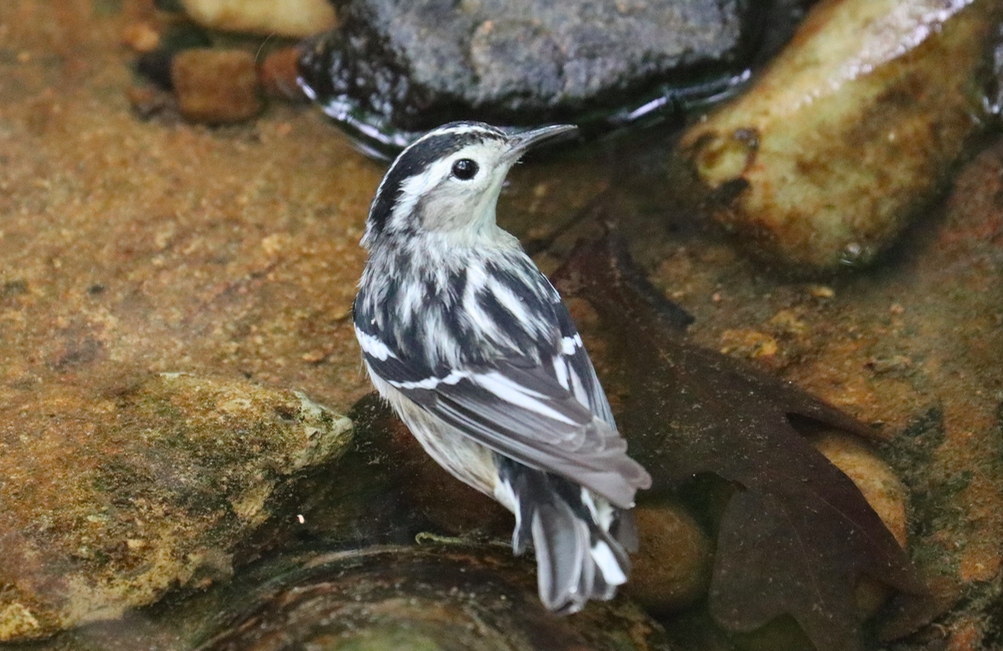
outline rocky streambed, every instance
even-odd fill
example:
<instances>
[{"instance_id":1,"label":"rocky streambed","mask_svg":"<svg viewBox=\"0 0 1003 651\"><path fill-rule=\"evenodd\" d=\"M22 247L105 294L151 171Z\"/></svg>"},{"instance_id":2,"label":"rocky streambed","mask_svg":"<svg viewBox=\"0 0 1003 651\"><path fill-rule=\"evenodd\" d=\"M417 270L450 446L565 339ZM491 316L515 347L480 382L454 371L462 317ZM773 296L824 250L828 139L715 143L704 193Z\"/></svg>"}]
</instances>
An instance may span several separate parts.
<instances>
[{"instance_id":1,"label":"rocky streambed","mask_svg":"<svg viewBox=\"0 0 1003 651\"><path fill-rule=\"evenodd\" d=\"M444 475L367 394L349 316L363 254L356 244L384 165L358 154L315 107L259 97L258 80L292 74L257 70L263 41L212 32L198 46L239 74L208 76L210 87L244 84L251 94L218 97L256 103L240 122L212 118L207 126L132 71L146 38L193 29L185 20L145 2L13 0L0 8L0 409L0 636L10 648L262 648L265 638L336 648L556 648L622 649L851 648L769 610L798 591L750 603L734 570L735 549L770 550L734 533L736 487L704 473L693 481L666 480L639 508L643 549L630 585L617 600L563 620L541 611L535 595L533 563L511 558L509 514ZM1002 472L999 466L1003 303L1003 142L993 129L995 4L976 0L939 7L905 0L868 4L873 25L908 25L886 57L834 88L805 75L804 61L860 60L858 49L834 53L808 37L837 33L866 34L847 1L818 3L789 47L749 78L745 94L679 131L670 124L585 145L514 169L498 215L548 272L556 271L626 434L653 463L669 464L651 441L678 446L686 435L744 413L758 422L781 402L712 402L760 373L790 382L852 416L839 433L794 428L800 459L831 461L856 483L912 561L926 587L920 600L886 599L885 589L829 575L860 603L841 613L846 640L894 639L895 649L992 648L1000 632ZM651 360L703 359L683 380L658 365L655 396L679 398L671 383L706 390L734 358L752 364L706 403L714 421L640 398L626 355L655 322L666 333ZM602 257L583 257L579 241L599 242L612 227L630 258L654 310L612 328L602 305L642 285L580 282ZM780 115L778 92L804 88L815 101ZM482 33L485 52L497 50L524 27ZM899 573L892 580L907 596L914 586ZM852 261L845 256L853 242L868 244ZM782 528L765 542L791 540ZM779 209L799 204L808 218ZM855 557L833 568L866 566Z\"/></svg>"}]
</instances>

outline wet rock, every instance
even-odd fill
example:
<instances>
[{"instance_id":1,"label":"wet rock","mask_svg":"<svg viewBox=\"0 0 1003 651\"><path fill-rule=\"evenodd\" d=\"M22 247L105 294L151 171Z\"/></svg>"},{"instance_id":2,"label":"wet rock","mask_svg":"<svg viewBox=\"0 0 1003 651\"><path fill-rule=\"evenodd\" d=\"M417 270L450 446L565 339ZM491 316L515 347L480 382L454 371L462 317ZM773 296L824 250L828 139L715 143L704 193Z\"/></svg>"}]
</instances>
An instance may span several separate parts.
<instances>
[{"instance_id":1,"label":"wet rock","mask_svg":"<svg viewBox=\"0 0 1003 651\"><path fill-rule=\"evenodd\" d=\"M338 456L350 440L351 423L295 392L266 389L246 381L213 379L167 374L124 385L110 384L101 396L73 386L53 387L43 393L30 393L5 405L0 432L0 589L0 640L42 637L82 623L119 617L126 609L155 602L172 586L199 587L230 574L233 548L271 515L264 503L291 473Z\"/></svg>"},{"instance_id":2,"label":"wet rock","mask_svg":"<svg viewBox=\"0 0 1003 651\"><path fill-rule=\"evenodd\" d=\"M502 124L531 124L559 120L589 121L584 114L591 111L618 112L618 120L630 113L625 105L644 106L657 94L671 108L676 100L652 89L663 83L681 84L678 98L713 94L730 85L728 69L737 65L755 30L746 25L750 2L730 0L661 0L653 2L576 1L556 3L537 0L463 3L455 8L433 0L353 0L340 9L341 28L306 44L301 61L302 82L307 92L346 130L372 147L400 148L422 131L452 119L475 118Z\"/></svg>"},{"instance_id":3,"label":"wet rock","mask_svg":"<svg viewBox=\"0 0 1003 651\"><path fill-rule=\"evenodd\" d=\"M160 34L156 26L147 21L139 21L129 25L123 30L122 37L123 43L135 51L141 53L150 52L156 49L160 46Z\"/></svg>"},{"instance_id":4,"label":"wet rock","mask_svg":"<svg viewBox=\"0 0 1003 651\"><path fill-rule=\"evenodd\" d=\"M650 613L660 615L680 610L706 595L711 569L711 544L707 536L689 513L677 503L669 503L636 507L634 511L639 537L639 550L631 556L632 567L630 579L623 589L623 593L634 599Z\"/></svg>"},{"instance_id":5,"label":"wet rock","mask_svg":"<svg viewBox=\"0 0 1003 651\"><path fill-rule=\"evenodd\" d=\"M188 16L205 27L227 31L300 38L310 36L332 28L336 22L333 6L328 0L285 0L280 3L269 0L180 0Z\"/></svg>"},{"instance_id":6,"label":"wet rock","mask_svg":"<svg viewBox=\"0 0 1003 651\"><path fill-rule=\"evenodd\" d=\"M812 436L812 443L827 459L847 475L855 484L903 549L908 549L908 527L909 495L906 487L889 466L860 440L837 432L831 432ZM868 616L874 615L887 600L890 590L884 585L863 575L857 584L857 602L861 612Z\"/></svg>"},{"instance_id":7,"label":"wet rock","mask_svg":"<svg viewBox=\"0 0 1003 651\"><path fill-rule=\"evenodd\" d=\"M891 468L859 439L836 432L819 435L812 438L813 445L832 463L852 480L898 542L904 549L908 548L908 521L907 517L909 498L907 489Z\"/></svg>"},{"instance_id":8,"label":"wet rock","mask_svg":"<svg viewBox=\"0 0 1003 651\"><path fill-rule=\"evenodd\" d=\"M810 12L793 42L768 68L745 95L693 126L680 142L686 157L710 195L715 218L761 255L807 271L868 264L942 188L967 141L989 121L992 52L1003 9L995 0L943 2L939 0L845 0L820 3Z\"/></svg>"},{"instance_id":9,"label":"wet rock","mask_svg":"<svg viewBox=\"0 0 1003 651\"><path fill-rule=\"evenodd\" d=\"M508 548L515 523L514 516L497 502L452 477L427 454L407 428L375 393L354 405L351 415L356 428L353 446L362 453L366 477L370 482L382 474L385 493L393 496L393 506L385 504L375 511L370 508L363 520L393 520L380 528L386 532L405 530L412 532L397 540L411 541L416 536L432 539L443 536L472 540L491 540ZM658 503L637 507L635 511L640 551L631 555L632 571L623 592L652 613L660 614L677 611L705 595L710 572L711 553L709 540L689 512L676 502L661 499ZM344 474L346 463L347 458L339 462L339 474Z\"/></svg>"},{"instance_id":10,"label":"wet rock","mask_svg":"<svg viewBox=\"0 0 1003 651\"><path fill-rule=\"evenodd\" d=\"M183 51L175 55L171 61L171 78L181 114L189 121L214 125L241 122L257 115L263 106L258 96L258 78L253 54L239 50L217 50L198 48Z\"/></svg>"},{"instance_id":11,"label":"wet rock","mask_svg":"<svg viewBox=\"0 0 1003 651\"><path fill-rule=\"evenodd\" d=\"M534 563L511 558L506 550L450 545L444 546L379 548L330 554L296 562L302 566L285 573L271 571L268 583L243 590L222 602L239 613L200 648L208 651L318 648L348 650L417 649L435 651L451 649L531 651L650 651L670 649L659 626L628 600L591 603L582 613L566 618L546 611L537 598Z\"/></svg>"},{"instance_id":12,"label":"wet rock","mask_svg":"<svg viewBox=\"0 0 1003 651\"><path fill-rule=\"evenodd\" d=\"M303 102L307 99L297 82L299 49L295 47L288 47L279 49L271 53L262 61L259 72L262 89L268 97L274 97L292 101Z\"/></svg>"},{"instance_id":13,"label":"wet rock","mask_svg":"<svg viewBox=\"0 0 1003 651\"><path fill-rule=\"evenodd\" d=\"M151 85L131 86L126 92L126 96L134 112L142 119L148 119L160 113L173 103L172 97L169 93Z\"/></svg>"},{"instance_id":14,"label":"wet rock","mask_svg":"<svg viewBox=\"0 0 1003 651\"><path fill-rule=\"evenodd\" d=\"M212 46L212 41L208 33L200 27L189 21L173 21L165 24L145 23L134 23L124 30L123 38L135 41L129 46L140 53L135 62L136 72L163 90L172 90L171 65L176 54L185 50L199 48L208 48ZM156 46L150 49L138 49L139 46L152 44L152 36L156 36ZM147 40L146 44L134 42L143 39ZM136 32L147 32L145 36Z\"/></svg>"}]
</instances>

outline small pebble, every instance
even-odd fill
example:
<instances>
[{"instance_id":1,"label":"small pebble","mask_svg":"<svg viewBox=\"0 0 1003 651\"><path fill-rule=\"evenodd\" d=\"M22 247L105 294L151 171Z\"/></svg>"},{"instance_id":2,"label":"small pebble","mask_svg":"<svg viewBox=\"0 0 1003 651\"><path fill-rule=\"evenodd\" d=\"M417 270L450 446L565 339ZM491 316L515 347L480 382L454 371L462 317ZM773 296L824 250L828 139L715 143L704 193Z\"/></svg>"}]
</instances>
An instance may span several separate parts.
<instances>
[{"instance_id":1,"label":"small pebble","mask_svg":"<svg viewBox=\"0 0 1003 651\"><path fill-rule=\"evenodd\" d=\"M123 43L135 51L141 53L151 52L159 47L160 43L160 33L151 23L144 21L129 24L123 31L122 37Z\"/></svg>"},{"instance_id":2,"label":"small pebble","mask_svg":"<svg viewBox=\"0 0 1003 651\"><path fill-rule=\"evenodd\" d=\"M693 518L682 506L674 503L636 507L634 512L639 538L639 551L631 555L632 569L628 583L624 587L624 592L637 601L650 613L658 615L678 611L705 595L710 575L711 545L706 535Z\"/></svg>"},{"instance_id":3,"label":"small pebble","mask_svg":"<svg viewBox=\"0 0 1003 651\"><path fill-rule=\"evenodd\" d=\"M766 358L775 356L779 350L778 343L775 338L766 333L750 329L725 330L721 336L722 346L720 350L723 354L730 354L750 359Z\"/></svg>"},{"instance_id":4,"label":"small pebble","mask_svg":"<svg viewBox=\"0 0 1003 651\"><path fill-rule=\"evenodd\" d=\"M327 351L318 348L305 353L301 357L302 360L312 364L319 363L326 359L329 353Z\"/></svg>"},{"instance_id":5,"label":"small pebble","mask_svg":"<svg viewBox=\"0 0 1003 651\"><path fill-rule=\"evenodd\" d=\"M261 64L259 73L261 85L266 96L279 98L289 101L297 101L304 102L308 99L297 82L299 49L295 47L287 47L275 51L268 55Z\"/></svg>"},{"instance_id":6,"label":"small pebble","mask_svg":"<svg viewBox=\"0 0 1003 651\"><path fill-rule=\"evenodd\" d=\"M253 117L261 111L262 103L258 96L257 78L254 58L251 53L240 50L216 50L197 48L178 53L173 59L171 67L171 77L182 116L193 122L217 125L240 122Z\"/></svg>"},{"instance_id":7,"label":"small pebble","mask_svg":"<svg viewBox=\"0 0 1003 651\"><path fill-rule=\"evenodd\" d=\"M814 297L819 298L832 298L835 296L835 292L831 287L823 285L810 285L808 288L809 293Z\"/></svg>"},{"instance_id":8,"label":"small pebble","mask_svg":"<svg viewBox=\"0 0 1003 651\"><path fill-rule=\"evenodd\" d=\"M150 118L164 110L170 104L170 95L162 90L148 86L132 86L126 92L130 104L137 115L141 118L146 119Z\"/></svg>"}]
</instances>

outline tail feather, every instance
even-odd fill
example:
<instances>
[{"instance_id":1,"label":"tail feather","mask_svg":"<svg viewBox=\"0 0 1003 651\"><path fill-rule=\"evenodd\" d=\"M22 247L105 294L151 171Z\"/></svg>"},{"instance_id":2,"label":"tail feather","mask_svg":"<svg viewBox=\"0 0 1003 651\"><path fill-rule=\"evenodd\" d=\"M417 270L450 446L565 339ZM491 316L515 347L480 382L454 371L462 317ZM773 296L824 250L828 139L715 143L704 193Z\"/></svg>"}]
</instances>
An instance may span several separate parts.
<instances>
[{"instance_id":1,"label":"tail feather","mask_svg":"<svg viewBox=\"0 0 1003 651\"><path fill-rule=\"evenodd\" d=\"M521 554L532 540L538 567L538 586L541 600L548 609L565 615L579 611L589 599L609 600L613 597L618 586L626 582L630 566L623 543L637 542L629 512L623 512L566 479L507 461L501 473L506 495L513 498L517 522L513 537L513 549L516 554Z\"/></svg>"}]
</instances>

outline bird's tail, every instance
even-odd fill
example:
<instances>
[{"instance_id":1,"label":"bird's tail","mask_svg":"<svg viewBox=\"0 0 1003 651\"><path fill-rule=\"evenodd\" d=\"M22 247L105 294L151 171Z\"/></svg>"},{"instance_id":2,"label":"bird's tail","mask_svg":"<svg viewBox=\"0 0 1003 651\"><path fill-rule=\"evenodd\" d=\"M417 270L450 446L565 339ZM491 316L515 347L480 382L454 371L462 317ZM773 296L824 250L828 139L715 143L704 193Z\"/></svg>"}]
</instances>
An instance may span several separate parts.
<instances>
[{"instance_id":1,"label":"bird's tail","mask_svg":"<svg viewBox=\"0 0 1003 651\"><path fill-rule=\"evenodd\" d=\"M630 567L626 550L636 550L637 538L631 513L614 507L609 502L574 483L561 477L506 460L501 473L503 488L515 506L516 525L513 537L513 551L520 555L532 540L538 566L538 586L541 600L548 609L563 614L578 612L589 599L609 600L613 597L618 586L626 582Z\"/></svg>"}]
</instances>

